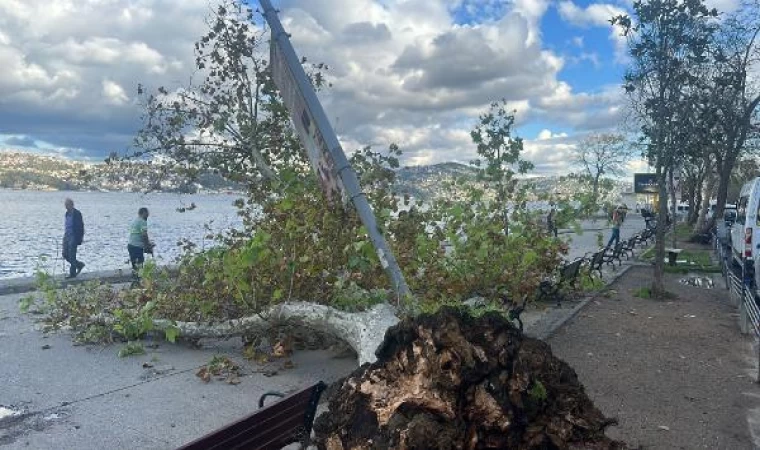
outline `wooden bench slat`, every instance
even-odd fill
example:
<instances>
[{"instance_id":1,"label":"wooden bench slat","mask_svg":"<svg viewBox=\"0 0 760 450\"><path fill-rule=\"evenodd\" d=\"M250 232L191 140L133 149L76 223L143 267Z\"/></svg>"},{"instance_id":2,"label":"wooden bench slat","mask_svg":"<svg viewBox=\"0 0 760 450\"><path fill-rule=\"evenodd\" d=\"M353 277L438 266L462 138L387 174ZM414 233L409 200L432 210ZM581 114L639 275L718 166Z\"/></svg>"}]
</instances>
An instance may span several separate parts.
<instances>
[{"instance_id":1,"label":"wooden bench slat","mask_svg":"<svg viewBox=\"0 0 760 450\"><path fill-rule=\"evenodd\" d=\"M290 418L278 423L273 427L256 436L256 439L250 438L245 440L242 444L248 444L242 448L253 450L279 450L284 446L302 439L305 432L304 422L303 417L299 417L291 416Z\"/></svg>"},{"instance_id":2,"label":"wooden bench slat","mask_svg":"<svg viewBox=\"0 0 760 450\"><path fill-rule=\"evenodd\" d=\"M322 390L324 385L315 385L273 403L226 426L205 435L179 448L178 450L204 450L244 448L279 448L293 442L297 442L298 438L296 434L297 428L303 428L306 424L305 413L309 408L316 389ZM259 447L252 445L262 441L264 438L281 447ZM273 435L272 432L280 432L282 436ZM293 428L293 433L287 434L289 428ZM292 438L286 443L288 436ZM281 446L278 442L284 442Z\"/></svg>"},{"instance_id":3,"label":"wooden bench slat","mask_svg":"<svg viewBox=\"0 0 760 450\"><path fill-rule=\"evenodd\" d=\"M280 408L276 414L261 420L255 413L246 418L245 422L238 422L225 428L208 437L214 441L212 447L202 447L208 450L215 449L246 448L260 448L257 446L241 446L252 441L256 443L264 439L271 439L269 431L276 428L282 434L288 427L293 428L301 427L305 424L303 412L308 406L308 401L289 404L284 408ZM296 441L296 437L282 445L283 446ZM287 427L279 426L286 423ZM293 431L292 436L297 434Z\"/></svg>"}]
</instances>

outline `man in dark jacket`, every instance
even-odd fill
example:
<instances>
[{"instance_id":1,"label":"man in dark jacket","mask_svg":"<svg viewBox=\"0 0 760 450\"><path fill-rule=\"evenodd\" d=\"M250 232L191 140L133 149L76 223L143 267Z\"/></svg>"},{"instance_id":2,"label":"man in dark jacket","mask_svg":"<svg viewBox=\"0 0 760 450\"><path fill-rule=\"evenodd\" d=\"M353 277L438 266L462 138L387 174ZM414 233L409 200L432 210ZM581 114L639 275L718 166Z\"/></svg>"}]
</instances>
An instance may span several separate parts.
<instances>
[{"instance_id":1,"label":"man in dark jacket","mask_svg":"<svg viewBox=\"0 0 760 450\"><path fill-rule=\"evenodd\" d=\"M66 212L65 215L65 230L63 242L63 258L70 263L69 275L65 278L73 278L77 276L85 266L84 262L77 261L76 257L77 251L77 247L83 243L84 227L82 216L79 210L75 209L73 201L68 197L65 201Z\"/></svg>"}]
</instances>

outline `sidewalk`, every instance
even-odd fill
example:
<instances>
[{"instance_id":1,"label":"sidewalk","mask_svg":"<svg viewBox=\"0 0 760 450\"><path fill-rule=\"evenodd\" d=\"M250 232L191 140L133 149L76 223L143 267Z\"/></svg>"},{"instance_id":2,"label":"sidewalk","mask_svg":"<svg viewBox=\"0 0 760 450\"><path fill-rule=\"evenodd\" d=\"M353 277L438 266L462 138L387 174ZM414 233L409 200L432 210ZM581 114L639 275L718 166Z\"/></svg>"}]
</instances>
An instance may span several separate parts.
<instances>
[{"instance_id":1,"label":"sidewalk","mask_svg":"<svg viewBox=\"0 0 760 450\"><path fill-rule=\"evenodd\" d=\"M760 386L754 382L757 375L757 353L752 349L753 338L739 334L735 310L720 282L711 290L679 284L680 275L666 274L666 289L679 294L677 299L665 301L638 298L633 295L636 290L651 285L651 268L633 268L611 286L613 294L608 297L600 295L548 340L554 353L572 365L594 402L606 416L619 418L620 425L609 429L608 435L615 439L622 439L634 448L661 449L685 448L728 449L751 449L760 446Z\"/></svg>"},{"instance_id":2,"label":"sidewalk","mask_svg":"<svg viewBox=\"0 0 760 450\"><path fill-rule=\"evenodd\" d=\"M122 344L107 346L75 346L66 333L44 334L36 329L31 316L20 314L17 303L21 295L0 295L0 375L4 388L0 390L0 449L72 450L124 449L172 449L241 416L257 410L258 397L268 390L291 392L320 380L331 382L356 368L356 359L341 357L329 351L297 351L292 358L295 368L282 369L283 360L264 366L242 359L240 340L202 342L203 348L195 349L162 341L145 355L120 358L116 355ZM245 375L238 386L215 380L207 385L195 376L197 369L218 354L226 355L242 366ZM142 367L145 362L153 367Z\"/></svg>"}]
</instances>

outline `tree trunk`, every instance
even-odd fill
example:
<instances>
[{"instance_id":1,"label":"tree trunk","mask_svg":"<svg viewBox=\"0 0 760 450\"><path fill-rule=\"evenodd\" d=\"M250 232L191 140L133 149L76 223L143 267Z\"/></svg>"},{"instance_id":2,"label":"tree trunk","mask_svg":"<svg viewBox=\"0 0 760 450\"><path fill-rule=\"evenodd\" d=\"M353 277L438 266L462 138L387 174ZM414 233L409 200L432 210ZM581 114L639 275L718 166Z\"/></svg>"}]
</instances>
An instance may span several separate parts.
<instances>
[{"instance_id":1,"label":"tree trunk","mask_svg":"<svg viewBox=\"0 0 760 450\"><path fill-rule=\"evenodd\" d=\"M674 177L673 168L669 172L670 201L671 213L672 218L673 222L672 241L672 248L677 248L677 234L675 230L677 222L677 199L675 186L674 181Z\"/></svg>"},{"instance_id":2,"label":"tree trunk","mask_svg":"<svg viewBox=\"0 0 760 450\"><path fill-rule=\"evenodd\" d=\"M716 206L715 213L710 221L706 223L702 230L703 233L709 232L712 228L717 218L722 218L724 213L727 197L728 189L732 172L736 161L736 157L727 157L719 174L719 179L716 200Z\"/></svg>"},{"instance_id":3,"label":"tree trunk","mask_svg":"<svg viewBox=\"0 0 760 450\"><path fill-rule=\"evenodd\" d=\"M269 311L253 316L216 323L181 322L159 319L153 320L153 329L160 331L173 327L179 328L179 337L188 339L207 338L225 338L262 333L277 327L291 327L302 330L312 330L328 334L343 341L352 347L357 354L359 365L376 360L375 351L383 341L386 330L400 322L393 307L386 303L378 304L366 312L352 313L344 312L328 306L304 302L289 302L272 307ZM104 323L112 323L114 318L106 316L98 316L94 321Z\"/></svg>"},{"instance_id":4,"label":"tree trunk","mask_svg":"<svg viewBox=\"0 0 760 450\"><path fill-rule=\"evenodd\" d=\"M693 198L693 203L694 204L690 203L690 212L689 225L694 226L698 220L701 209L702 203L702 180L698 180L694 187Z\"/></svg>"},{"instance_id":5,"label":"tree trunk","mask_svg":"<svg viewBox=\"0 0 760 450\"><path fill-rule=\"evenodd\" d=\"M715 174L714 176L712 165L710 165L706 168L706 172L702 194L702 201L696 223L693 229L694 233L701 233L705 225L706 219L709 212L710 204L715 185L716 179Z\"/></svg>"},{"instance_id":6,"label":"tree trunk","mask_svg":"<svg viewBox=\"0 0 760 450\"><path fill-rule=\"evenodd\" d=\"M658 167L658 194L659 202L657 222L655 236L655 260L653 281L651 289L652 297L660 299L665 297L665 292L663 279L665 252L665 237L667 214L666 172L660 167Z\"/></svg>"},{"instance_id":7,"label":"tree trunk","mask_svg":"<svg viewBox=\"0 0 760 450\"><path fill-rule=\"evenodd\" d=\"M593 181L593 200L595 204L598 204L598 189L599 183L600 173L597 173Z\"/></svg>"}]
</instances>

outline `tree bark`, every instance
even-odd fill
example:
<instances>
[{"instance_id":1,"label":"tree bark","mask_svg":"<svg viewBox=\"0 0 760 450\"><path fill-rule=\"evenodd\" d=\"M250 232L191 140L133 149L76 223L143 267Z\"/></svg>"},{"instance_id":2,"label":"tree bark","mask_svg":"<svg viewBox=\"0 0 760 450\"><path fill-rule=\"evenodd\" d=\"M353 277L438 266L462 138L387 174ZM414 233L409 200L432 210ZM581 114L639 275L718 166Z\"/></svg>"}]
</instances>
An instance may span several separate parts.
<instances>
[{"instance_id":1,"label":"tree bark","mask_svg":"<svg viewBox=\"0 0 760 450\"><path fill-rule=\"evenodd\" d=\"M694 198L693 205L694 206L690 205L690 212L691 216L690 218L689 225L693 226L697 223L701 209L702 205L703 191L703 187L704 177L703 177L697 181L694 187Z\"/></svg>"},{"instance_id":2,"label":"tree bark","mask_svg":"<svg viewBox=\"0 0 760 450\"><path fill-rule=\"evenodd\" d=\"M673 222L672 243L672 248L677 248L677 235L675 231L675 227L677 222L677 199L675 186L674 179L674 170L672 167L669 173L670 201L671 213Z\"/></svg>"},{"instance_id":3,"label":"tree bark","mask_svg":"<svg viewBox=\"0 0 760 450\"><path fill-rule=\"evenodd\" d=\"M366 312L352 313L344 312L328 306L304 302L288 302L273 307L266 312L259 315L215 323L179 322L162 319L153 319L153 328L159 332L174 327L179 328L179 337L192 339L203 338L225 338L262 333L276 327L295 327L309 329L329 334L343 341L352 347L357 354L359 365L376 361L375 351L383 341L387 329L397 324L399 320L393 307L386 303L378 304ZM112 323L114 318L106 316L98 316L95 321L107 324Z\"/></svg>"},{"instance_id":4,"label":"tree bark","mask_svg":"<svg viewBox=\"0 0 760 450\"><path fill-rule=\"evenodd\" d=\"M601 174L597 173L594 178L593 183L593 201L596 203L594 204L598 203L598 193L599 179Z\"/></svg>"},{"instance_id":5,"label":"tree bark","mask_svg":"<svg viewBox=\"0 0 760 450\"><path fill-rule=\"evenodd\" d=\"M702 199L701 205L699 205L699 213L696 224L695 224L693 229L694 233L701 233L704 227L710 206L710 202L712 198L716 180L713 170L712 163L706 167L706 174L704 179L704 183L701 201Z\"/></svg>"},{"instance_id":6,"label":"tree bark","mask_svg":"<svg viewBox=\"0 0 760 450\"><path fill-rule=\"evenodd\" d=\"M719 179L716 197L716 204L715 213L709 221L703 226L702 231L704 233L709 232L712 228L716 220L723 217L727 198L728 188L730 181L732 172L736 162L736 155L732 154L727 157L719 174Z\"/></svg>"},{"instance_id":7,"label":"tree bark","mask_svg":"<svg viewBox=\"0 0 760 450\"><path fill-rule=\"evenodd\" d=\"M651 291L653 298L664 298L665 294L663 279L665 251L665 238L667 215L667 204L666 177L666 173L661 166L657 168L658 176L658 195L659 201L657 222L655 236L655 259L653 281Z\"/></svg>"}]
</instances>

